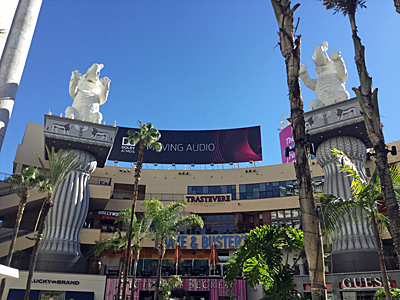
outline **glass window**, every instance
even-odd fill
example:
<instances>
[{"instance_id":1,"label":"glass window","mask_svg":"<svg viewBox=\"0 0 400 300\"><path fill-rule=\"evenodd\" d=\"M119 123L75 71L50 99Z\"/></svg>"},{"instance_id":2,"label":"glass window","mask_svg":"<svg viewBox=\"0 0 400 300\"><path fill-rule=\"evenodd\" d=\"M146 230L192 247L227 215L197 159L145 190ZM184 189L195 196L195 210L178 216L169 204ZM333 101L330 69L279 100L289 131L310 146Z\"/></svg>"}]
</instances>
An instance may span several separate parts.
<instances>
[{"instance_id":1,"label":"glass window","mask_svg":"<svg viewBox=\"0 0 400 300\"><path fill-rule=\"evenodd\" d=\"M287 192L286 187L284 187L280 186L280 197L284 197L287 196Z\"/></svg>"},{"instance_id":2,"label":"glass window","mask_svg":"<svg viewBox=\"0 0 400 300\"><path fill-rule=\"evenodd\" d=\"M291 218L291 210L285 210L285 218Z\"/></svg>"},{"instance_id":3,"label":"glass window","mask_svg":"<svg viewBox=\"0 0 400 300\"><path fill-rule=\"evenodd\" d=\"M277 228L278 224L277 222L276 222L271 222L271 226L276 226Z\"/></svg>"},{"instance_id":4,"label":"glass window","mask_svg":"<svg viewBox=\"0 0 400 300\"><path fill-rule=\"evenodd\" d=\"M234 215L228 215L228 221L230 222L234 222Z\"/></svg>"},{"instance_id":5,"label":"glass window","mask_svg":"<svg viewBox=\"0 0 400 300\"><path fill-rule=\"evenodd\" d=\"M214 215L209 215L208 218L209 223L210 222L214 222Z\"/></svg>"},{"instance_id":6,"label":"glass window","mask_svg":"<svg viewBox=\"0 0 400 300\"><path fill-rule=\"evenodd\" d=\"M248 193L252 193L253 190L253 186L251 185L246 185L246 192Z\"/></svg>"},{"instance_id":7,"label":"glass window","mask_svg":"<svg viewBox=\"0 0 400 300\"><path fill-rule=\"evenodd\" d=\"M235 229L235 225L233 224L229 224L229 227L228 225L230 233L234 233Z\"/></svg>"},{"instance_id":8,"label":"glass window","mask_svg":"<svg viewBox=\"0 0 400 300\"><path fill-rule=\"evenodd\" d=\"M222 223L223 222L227 222L228 220L228 216L226 215L222 215L221 218Z\"/></svg>"},{"instance_id":9,"label":"glass window","mask_svg":"<svg viewBox=\"0 0 400 300\"><path fill-rule=\"evenodd\" d=\"M280 219L284 218L284 214L283 210L279 210L278 213L278 218Z\"/></svg>"},{"instance_id":10,"label":"glass window","mask_svg":"<svg viewBox=\"0 0 400 300\"><path fill-rule=\"evenodd\" d=\"M221 216L219 215L215 215L215 222L221 222Z\"/></svg>"},{"instance_id":11,"label":"glass window","mask_svg":"<svg viewBox=\"0 0 400 300\"><path fill-rule=\"evenodd\" d=\"M293 209L292 212L292 216L294 217L298 217L299 216L298 209Z\"/></svg>"},{"instance_id":12,"label":"glass window","mask_svg":"<svg viewBox=\"0 0 400 300\"><path fill-rule=\"evenodd\" d=\"M228 225L224 224L223 226L222 224L222 234L226 234L228 229Z\"/></svg>"},{"instance_id":13,"label":"glass window","mask_svg":"<svg viewBox=\"0 0 400 300\"><path fill-rule=\"evenodd\" d=\"M298 229L300 229L300 220L293 220L293 228Z\"/></svg>"},{"instance_id":14,"label":"glass window","mask_svg":"<svg viewBox=\"0 0 400 300\"><path fill-rule=\"evenodd\" d=\"M277 212L276 211L272 211L271 214L271 219L276 219L277 217Z\"/></svg>"}]
</instances>

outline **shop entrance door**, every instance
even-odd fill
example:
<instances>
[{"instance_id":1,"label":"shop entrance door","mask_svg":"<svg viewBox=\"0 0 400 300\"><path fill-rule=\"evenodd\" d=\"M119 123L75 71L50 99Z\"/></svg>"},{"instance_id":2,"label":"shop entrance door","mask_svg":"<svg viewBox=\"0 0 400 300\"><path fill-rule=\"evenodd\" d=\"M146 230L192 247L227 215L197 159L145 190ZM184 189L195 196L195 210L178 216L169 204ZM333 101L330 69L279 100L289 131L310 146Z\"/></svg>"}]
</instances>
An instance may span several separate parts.
<instances>
[{"instance_id":1,"label":"shop entrance door","mask_svg":"<svg viewBox=\"0 0 400 300\"><path fill-rule=\"evenodd\" d=\"M55 300L65 300L65 292L61 292L45 291L41 291L39 296L39 300L49 300L51 297Z\"/></svg>"},{"instance_id":2,"label":"shop entrance door","mask_svg":"<svg viewBox=\"0 0 400 300\"><path fill-rule=\"evenodd\" d=\"M351 292L342 292L342 300L372 300L374 299L374 295L376 291L353 291Z\"/></svg>"},{"instance_id":3,"label":"shop entrance door","mask_svg":"<svg viewBox=\"0 0 400 300\"><path fill-rule=\"evenodd\" d=\"M154 298L154 292L152 291L140 291L139 300L153 300Z\"/></svg>"},{"instance_id":4,"label":"shop entrance door","mask_svg":"<svg viewBox=\"0 0 400 300\"><path fill-rule=\"evenodd\" d=\"M189 292L190 296L190 300L210 300L210 292L208 291L191 291Z\"/></svg>"}]
</instances>

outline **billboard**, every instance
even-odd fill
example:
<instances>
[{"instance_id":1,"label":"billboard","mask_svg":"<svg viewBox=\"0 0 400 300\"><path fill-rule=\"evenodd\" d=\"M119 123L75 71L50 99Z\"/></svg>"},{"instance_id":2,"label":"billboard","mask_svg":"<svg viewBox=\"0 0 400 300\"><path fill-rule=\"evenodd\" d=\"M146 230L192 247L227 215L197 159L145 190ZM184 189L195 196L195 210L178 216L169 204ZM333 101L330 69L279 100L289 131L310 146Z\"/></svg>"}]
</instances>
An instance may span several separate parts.
<instances>
[{"instance_id":1,"label":"billboard","mask_svg":"<svg viewBox=\"0 0 400 300\"><path fill-rule=\"evenodd\" d=\"M145 150L144 159L144 163L179 164L202 164L258 161L262 160L262 154L260 126L222 130L184 131L160 130L161 135L162 151L158 152L148 149ZM119 127L109 159L114 160L130 162L136 162L138 154L138 145L129 144L127 140L128 134L128 130L136 128Z\"/></svg>"},{"instance_id":2,"label":"billboard","mask_svg":"<svg viewBox=\"0 0 400 300\"><path fill-rule=\"evenodd\" d=\"M292 134L292 129L291 125L289 125L283 129L279 134L280 144L281 151L282 163L288 163L295 162L296 160L295 153L296 152L292 151L289 153L289 157L285 157L285 148L288 147L293 147L295 143Z\"/></svg>"}]
</instances>

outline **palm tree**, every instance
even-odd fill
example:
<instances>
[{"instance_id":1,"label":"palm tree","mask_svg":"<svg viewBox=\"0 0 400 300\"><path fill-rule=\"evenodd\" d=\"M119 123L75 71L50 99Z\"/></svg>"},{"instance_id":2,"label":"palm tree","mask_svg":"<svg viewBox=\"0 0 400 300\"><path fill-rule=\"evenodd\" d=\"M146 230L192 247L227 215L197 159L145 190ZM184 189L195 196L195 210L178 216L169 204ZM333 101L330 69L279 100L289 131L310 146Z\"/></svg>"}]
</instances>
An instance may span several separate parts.
<instances>
[{"instance_id":1,"label":"palm tree","mask_svg":"<svg viewBox=\"0 0 400 300\"><path fill-rule=\"evenodd\" d=\"M130 252L125 251L124 259L119 269L122 271L118 274L123 277L123 272L125 265L125 260L128 255L126 254L134 252L134 256L133 258L134 264L133 266L132 289L134 289L136 278L136 273L139 259L140 255L140 241L151 233L149 231L151 223L151 219L149 213L144 213L141 218L139 222L135 215L133 219L131 242L131 248ZM130 226L130 222L132 213L132 209L127 208L120 211L115 221L116 223L121 222L125 223L126 225ZM126 232L124 240L124 249L127 249L128 241L128 232ZM120 283L118 286L117 300L120 294ZM122 282L123 278L120 278L120 282Z\"/></svg>"},{"instance_id":2,"label":"palm tree","mask_svg":"<svg viewBox=\"0 0 400 300\"><path fill-rule=\"evenodd\" d=\"M152 123L142 124L139 120L138 123L140 127L138 131L134 130L128 130L129 137L128 138L128 142L135 145L139 144L138 159L134 177L135 177L132 207L131 219L129 229L128 242L128 246L127 253L130 253L132 233L133 219L135 214L136 204L138 196L138 190L142 167L144 154L145 146L158 152L162 150L162 144L158 140L162 137L158 130L154 129ZM127 271L129 257L125 257L125 262L123 274L124 277L123 282L123 290L122 299L125 300L126 298Z\"/></svg>"},{"instance_id":3,"label":"palm tree","mask_svg":"<svg viewBox=\"0 0 400 300\"><path fill-rule=\"evenodd\" d=\"M290 7L290 0L271 0L271 1L279 27L280 45L281 52L285 59L287 74L287 82L289 90L289 98L291 109L290 115L291 119L293 136L295 143L295 150L296 162L294 163L296 176L299 186L299 200L300 204L302 228L304 232L305 251L310 268L309 274L311 286L311 295L313 300L321 300L327 298L327 292L325 282L325 276L324 255L320 227L318 219L318 214L315 207L311 172L309 164L306 137L303 102L301 92L299 79L300 59L300 48L301 36L295 38L293 22L293 15L299 4Z\"/></svg>"},{"instance_id":4,"label":"palm tree","mask_svg":"<svg viewBox=\"0 0 400 300\"><path fill-rule=\"evenodd\" d=\"M52 197L53 193L61 182L75 169L80 166L81 162L77 160L77 156L73 150L65 155L61 149L56 153L54 148L50 151L46 145L47 156L48 155L49 166L48 183L40 187L39 191L47 193L47 195L43 203L39 214L37 226L37 233L34 246L32 252L28 277L27 279L25 295L24 296L24 300L28 300L30 292L33 275L36 264L39 245L43 236L45 220L48 213L53 204L53 199ZM38 159L46 176L47 176L43 161L37 154Z\"/></svg>"},{"instance_id":5,"label":"palm tree","mask_svg":"<svg viewBox=\"0 0 400 300\"><path fill-rule=\"evenodd\" d=\"M20 225L29 194L29 190L39 187L47 183L47 177L41 175L37 176L39 172L37 168L29 166L20 173L15 173L10 176L3 181L8 182L15 187L23 187L23 189L18 191L17 194L20 199L13 233L9 248L8 256L7 256L5 264L7 266L11 266L12 257L20 226ZM3 278L1 283L0 290L0 299L2 299L6 282L6 278Z\"/></svg>"},{"instance_id":6,"label":"palm tree","mask_svg":"<svg viewBox=\"0 0 400 300\"><path fill-rule=\"evenodd\" d=\"M380 200L382 202L382 190L378 173L376 168L369 182L364 181L360 176L357 168L343 152L334 150L334 152L341 162L342 171L348 173L352 178L351 190L352 192L352 198L344 200L332 195L323 195L320 197L321 201L321 218L324 230L324 236L330 237L333 241L337 240L341 231L346 226L346 222L355 223L359 223L367 220L372 227L379 258L382 280L386 296L386 300L390 300L391 297L382 247L381 237L379 233L378 224L382 224L388 228L389 224L386 218L378 209ZM392 173L395 179L399 180L399 171L395 165Z\"/></svg>"},{"instance_id":7,"label":"palm tree","mask_svg":"<svg viewBox=\"0 0 400 300\"><path fill-rule=\"evenodd\" d=\"M146 208L152 219L155 229L154 233L156 242L156 247L158 251L158 264L155 283L155 289L154 300L159 300L159 295L161 276L162 260L166 250L165 239L169 240L170 238L176 245L177 237L177 229L183 227L190 225L197 225L202 228L204 224L200 216L194 214L190 214L186 216L182 216L180 209L186 206L186 203L182 200L175 201L165 206L157 199L145 200L143 206Z\"/></svg>"},{"instance_id":8,"label":"palm tree","mask_svg":"<svg viewBox=\"0 0 400 300\"><path fill-rule=\"evenodd\" d=\"M125 260L127 247L128 234L123 235L119 228L117 230L117 234L106 238L96 242L94 246L89 250L88 256L93 256L98 257L105 251L122 251L122 255L119 262L118 271L119 269L118 276L118 283L119 281L117 292L117 299L119 299L120 291L121 287L120 283L122 282L122 277ZM123 214L125 212L121 211L116 218L115 223L119 223L124 218Z\"/></svg>"},{"instance_id":9,"label":"palm tree","mask_svg":"<svg viewBox=\"0 0 400 300\"><path fill-rule=\"evenodd\" d=\"M360 83L359 88L353 88L363 113L363 116L369 138L375 151L376 160L375 162L378 170L382 188L383 199L388 210L388 217L390 221L393 232L393 239L399 262L400 262L400 219L399 208L393 186L387 155L388 151L384 142L384 137L381 124L379 110L377 95L377 89L373 90L372 84L372 80L367 71L365 56L365 49L358 34L355 18L355 14L358 9L365 8L365 4L366 0L322 0L327 9L333 9L335 13L341 13L345 16L349 17L351 27L355 53L355 62L357 67Z\"/></svg>"}]
</instances>

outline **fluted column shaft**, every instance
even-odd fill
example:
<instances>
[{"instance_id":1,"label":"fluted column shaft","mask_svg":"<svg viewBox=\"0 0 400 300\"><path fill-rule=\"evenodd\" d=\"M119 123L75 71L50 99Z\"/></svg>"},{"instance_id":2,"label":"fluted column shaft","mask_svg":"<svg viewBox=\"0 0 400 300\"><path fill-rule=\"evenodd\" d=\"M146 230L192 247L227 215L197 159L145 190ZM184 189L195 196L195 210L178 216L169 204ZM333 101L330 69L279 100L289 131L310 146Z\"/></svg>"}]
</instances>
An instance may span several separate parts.
<instances>
[{"instance_id":1,"label":"fluted column shaft","mask_svg":"<svg viewBox=\"0 0 400 300\"><path fill-rule=\"evenodd\" d=\"M329 139L325 141L318 147L316 155L318 163L322 168L325 178L323 192L329 194L346 199L351 198L351 188L352 178L345 172L341 172L341 168L339 159L333 155L332 150L336 149L344 152L356 166L359 172L360 178L367 181L364 164L366 156L366 148L362 141L356 138L347 136L341 136ZM332 250L332 253L344 251L355 250L376 249L372 228L366 221L362 222L355 222L352 216L343 216L345 227L344 225L339 237ZM366 216L359 216L358 220L366 219ZM360 211L354 210L353 214L360 214Z\"/></svg>"},{"instance_id":2,"label":"fluted column shaft","mask_svg":"<svg viewBox=\"0 0 400 300\"><path fill-rule=\"evenodd\" d=\"M46 219L45 228L45 234L39 248L39 253L55 253L71 255L82 256L80 249L80 234L84 224L87 215L89 204L89 191L88 182L90 175L96 168L96 158L91 154L81 150L75 150L82 162L81 166L70 174L59 186L54 194L54 206L50 211Z\"/></svg>"}]
</instances>

